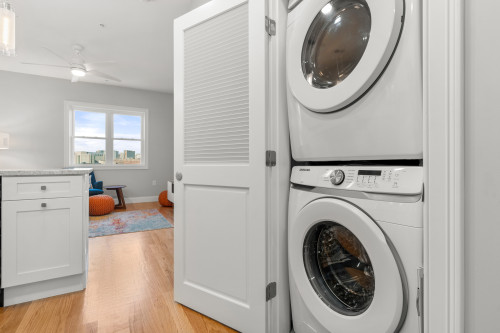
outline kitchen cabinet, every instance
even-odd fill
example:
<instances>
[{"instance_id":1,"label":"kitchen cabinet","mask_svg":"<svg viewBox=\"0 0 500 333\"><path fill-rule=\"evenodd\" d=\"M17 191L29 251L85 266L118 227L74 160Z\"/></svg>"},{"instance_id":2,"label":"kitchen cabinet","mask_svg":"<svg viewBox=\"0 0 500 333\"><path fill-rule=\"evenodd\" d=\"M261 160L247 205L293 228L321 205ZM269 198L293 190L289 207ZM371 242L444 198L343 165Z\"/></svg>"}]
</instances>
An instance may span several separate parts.
<instances>
[{"instance_id":1,"label":"kitchen cabinet","mask_svg":"<svg viewBox=\"0 0 500 333\"><path fill-rule=\"evenodd\" d=\"M67 171L60 175L49 173L45 175L40 171L34 176L27 176L22 172L20 176L12 175L6 176L0 171L2 189L1 194L1 277L0 286L3 290L3 302L4 306L84 289L86 285L88 260L88 174L80 169L73 174Z\"/></svg>"}]
</instances>

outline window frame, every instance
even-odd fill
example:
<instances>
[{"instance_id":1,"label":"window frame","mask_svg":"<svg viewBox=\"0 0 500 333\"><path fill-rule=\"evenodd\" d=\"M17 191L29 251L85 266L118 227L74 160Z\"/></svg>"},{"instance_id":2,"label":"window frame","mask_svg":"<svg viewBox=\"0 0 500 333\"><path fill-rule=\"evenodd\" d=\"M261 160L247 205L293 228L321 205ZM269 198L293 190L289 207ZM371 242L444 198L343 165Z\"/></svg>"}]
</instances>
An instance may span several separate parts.
<instances>
[{"instance_id":1,"label":"window frame","mask_svg":"<svg viewBox=\"0 0 500 333\"><path fill-rule=\"evenodd\" d=\"M149 118L149 110L144 108L139 108L111 105L99 104L71 101L64 101L64 129L65 133L64 144L64 167L87 167L97 169L148 169L149 152L148 150L149 134L148 130ZM105 164L78 164L74 163L74 149L75 131L74 112L76 111L104 113L106 118L105 137L78 136L77 138L100 139L105 141L105 145L106 157ZM113 164L114 155L113 144L114 140L131 141L141 141L141 164ZM115 114L137 116L141 116L141 139L119 138L114 138L114 121L113 117Z\"/></svg>"}]
</instances>

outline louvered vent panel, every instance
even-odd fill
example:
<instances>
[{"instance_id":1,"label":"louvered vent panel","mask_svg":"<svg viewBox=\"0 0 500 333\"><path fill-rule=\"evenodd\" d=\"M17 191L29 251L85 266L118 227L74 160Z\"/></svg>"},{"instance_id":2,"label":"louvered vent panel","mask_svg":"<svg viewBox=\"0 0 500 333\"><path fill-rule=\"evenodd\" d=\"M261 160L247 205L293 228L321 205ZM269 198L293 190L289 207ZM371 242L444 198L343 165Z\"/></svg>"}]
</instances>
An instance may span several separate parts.
<instances>
[{"instance_id":1,"label":"louvered vent panel","mask_svg":"<svg viewBox=\"0 0 500 333\"><path fill-rule=\"evenodd\" d=\"M184 155L185 163L221 163L225 164L240 163L249 163L249 93L248 70L249 66L248 57L248 4L240 6L191 28L185 32L184 105Z\"/></svg>"}]
</instances>

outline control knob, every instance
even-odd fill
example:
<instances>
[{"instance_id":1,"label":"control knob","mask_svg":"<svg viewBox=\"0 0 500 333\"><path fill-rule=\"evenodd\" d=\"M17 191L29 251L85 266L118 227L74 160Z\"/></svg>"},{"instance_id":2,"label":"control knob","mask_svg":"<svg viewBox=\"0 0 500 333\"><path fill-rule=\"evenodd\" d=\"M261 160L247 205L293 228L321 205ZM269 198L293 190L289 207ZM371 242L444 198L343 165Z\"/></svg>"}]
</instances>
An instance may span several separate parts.
<instances>
[{"instance_id":1,"label":"control knob","mask_svg":"<svg viewBox=\"0 0 500 333\"><path fill-rule=\"evenodd\" d=\"M330 180L333 185L338 185L342 184L345 178L345 175L343 171L341 170L335 170L331 173L330 178Z\"/></svg>"}]
</instances>

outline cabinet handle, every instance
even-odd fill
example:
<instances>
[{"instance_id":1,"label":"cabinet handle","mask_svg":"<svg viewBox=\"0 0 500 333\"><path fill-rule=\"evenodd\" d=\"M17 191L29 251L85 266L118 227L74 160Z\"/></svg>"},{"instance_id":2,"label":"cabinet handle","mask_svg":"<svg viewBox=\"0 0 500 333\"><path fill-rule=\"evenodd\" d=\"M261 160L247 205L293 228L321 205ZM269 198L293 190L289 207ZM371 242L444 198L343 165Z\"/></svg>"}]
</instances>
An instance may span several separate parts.
<instances>
[{"instance_id":1,"label":"cabinet handle","mask_svg":"<svg viewBox=\"0 0 500 333\"><path fill-rule=\"evenodd\" d=\"M47 206L47 204L45 203L41 203L41 207L44 208L48 207Z\"/></svg>"},{"instance_id":2,"label":"cabinet handle","mask_svg":"<svg viewBox=\"0 0 500 333\"><path fill-rule=\"evenodd\" d=\"M45 191L46 190L46 186L44 185L45 186L41 186L41 190Z\"/></svg>"}]
</instances>

